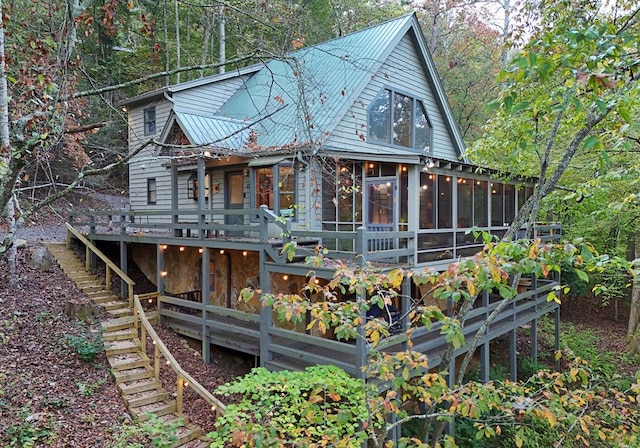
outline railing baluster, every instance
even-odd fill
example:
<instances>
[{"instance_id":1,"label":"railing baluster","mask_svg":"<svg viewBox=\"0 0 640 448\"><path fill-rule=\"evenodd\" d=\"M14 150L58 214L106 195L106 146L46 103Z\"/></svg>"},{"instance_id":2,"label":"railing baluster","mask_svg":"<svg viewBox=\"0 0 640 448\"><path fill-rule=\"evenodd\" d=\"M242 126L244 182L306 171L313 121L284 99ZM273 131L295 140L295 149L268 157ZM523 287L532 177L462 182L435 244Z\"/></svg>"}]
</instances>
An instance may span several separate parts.
<instances>
[{"instance_id":1,"label":"railing baluster","mask_svg":"<svg viewBox=\"0 0 640 448\"><path fill-rule=\"evenodd\" d=\"M110 290L111 288L111 270L109 266L110 265L106 265L105 270L105 288L106 290Z\"/></svg>"}]
</instances>

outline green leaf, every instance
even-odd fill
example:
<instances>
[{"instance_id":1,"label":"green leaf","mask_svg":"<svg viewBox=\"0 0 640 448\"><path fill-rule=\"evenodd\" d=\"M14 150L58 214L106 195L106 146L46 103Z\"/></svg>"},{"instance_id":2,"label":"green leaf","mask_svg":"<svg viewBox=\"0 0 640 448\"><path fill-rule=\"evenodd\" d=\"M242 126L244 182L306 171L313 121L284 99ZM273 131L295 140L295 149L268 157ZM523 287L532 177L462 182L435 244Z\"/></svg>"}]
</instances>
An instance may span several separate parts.
<instances>
[{"instance_id":1,"label":"green leaf","mask_svg":"<svg viewBox=\"0 0 640 448\"><path fill-rule=\"evenodd\" d=\"M589 136L584 142L584 146L587 150L588 149L595 147L598 143L599 141L597 137L593 136Z\"/></svg>"},{"instance_id":2,"label":"green leaf","mask_svg":"<svg viewBox=\"0 0 640 448\"><path fill-rule=\"evenodd\" d=\"M506 96L504 100L504 106L506 111L509 112L510 112L513 106L513 98L510 96Z\"/></svg>"},{"instance_id":3,"label":"green leaf","mask_svg":"<svg viewBox=\"0 0 640 448\"><path fill-rule=\"evenodd\" d=\"M618 111L619 114L628 124L633 125L633 120L632 120L630 112L625 108L619 108Z\"/></svg>"},{"instance_id":4,"label":"green leaf","mask_svg":"<svg viewBox=\"0 0 640 448\"><path fill-rule=\"evenodd\" d=\"M583 281L588 283L589 282L589 278L587 273L582 270L576 269L575 270L575 271L579 278Z\"/></svg>"}]
</instances>

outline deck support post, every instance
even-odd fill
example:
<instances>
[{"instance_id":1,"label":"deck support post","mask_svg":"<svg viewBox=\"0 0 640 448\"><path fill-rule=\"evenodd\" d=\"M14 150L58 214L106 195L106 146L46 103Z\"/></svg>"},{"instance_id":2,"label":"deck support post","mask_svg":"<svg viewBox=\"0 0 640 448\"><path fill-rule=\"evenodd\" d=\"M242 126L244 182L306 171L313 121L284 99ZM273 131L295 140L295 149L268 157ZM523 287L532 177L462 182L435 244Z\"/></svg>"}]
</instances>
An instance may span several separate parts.
<instances>
[{"instance_id":1,"label":"deck support post","mask_svg":"<svg viewBox=\"0 0 640 448\"><path fill-rule=\"evenodd\" d=\"M401 306L400 310L402 318L400 331L404 332L406 333L409 328L411 324L409 316L411 305L411 277L405 277L403 281L402 289ZM408 348L408 342L409 341L405 340L402 345L404 351Z\"/></svg>"},{"instance_id":2,"label":"deck support post","mask_svg":"<svg viewBox=\"0 0 640 448\"><path fill-rule=\"evenodd\" d=\"M172 221L173 226L172 233L173 237L178 237L181 231L177 227L179 220L178 209L179 211L178 180L178 171L177 162L175 159L171 161L171 199Z\"/></svg>"},{"instance_id":3,"label":"deck support post","mask_svg":"<svg viewBox=\"0 0 640 448\"><path fill-rule=\"evenodd\" d=\"M556 352L560 350L560 307L556 306L554 317L554 324L555 322L554 329L554 347ZM558 362L555 363L558 364Z\"/></svg>"},{"instance_id":4,"label":"deck support post","mask_svg":"<svg viewBox=\"0 0 640 448\"><path fill-rule=\"evenodd\" d=\"M158 296L157 300L158 324L162 323L161 322L161 296L165 295L164 284L164 278L166 274L164 270L164 252L163 245L158 244L156 252L157 254L157 288Z\"/></svg>"},{"instance_id":5,"label":"deck support post","mask_svg":"<svg viewBox=\"0 0 640 448\"><path fill-rule=\"evenodd\" d=\"M537 348L538 342L537 333L538 327L537 322L537 318L534 318L531 323L531 357L533 362L536 363L538 355L538 346Z\"/></svg>"},{"instance_id":6,"label":"deck support post","mask_svg":"<svg viewBox=\"0 0 640 448\"><path fill-rule=\"evenodd\" d=\"M210 303L211 277L209 269L210 269L210 253L208 248L204 247L202 249L202 270L201 274L202 282L201 288L202 292L202 353L203 363L208 364L211 362L210 349L210 338L209 338L207 322L208 316L207 308Z\"/></svg>"},{"instance_id":7,"label":"deck support post","mask_svg":"<svg viewBox=\"0 0 640 448\"><path fill-rule=\"evenodd\" d=\"M355 249L357 260L358 266L362 267L366 266L367 261L366 257L367 247L367 232L366 227L362 226L357 228L357 233L355 243Z\"/></svg>"},{"instance_id":8,"label":"deck support post","mask_svg":"<svg viewBox=\"0 0 640 448\"><path fill-rule=\"evenodd\" d=\"M453 389L455 385L456 373L456 362L457 356L453 353L449 362L447 379L447 383L450 389ZM449 435L453 435L455 431L455 421L453 417L452 417L450 422L447 424L447 428L446 430Z\"/></svg>"},{"instance_id":9,"label":"deck support post","mask_svg":"<svg viewBox=\"0 0 640 448\"><path fill-rule=\"evenodd\" d=\"M120 247L120 269L126 274L128 274L128 262L127 245L124 241L120 241L119 245ZM128 297L129 292L128 289L128 284L121 277L120 282L120 297Z\"/></svg>"},{"instance_id":10,"label":"deck support post","mask_svg":"<svg viewBox=\"0 0 640 448\"><path fill-rule=\"evenodd\" d=\"M260 364L263 368L267 363L271 361L272 357L270 350L271 343L270 328L273 324L272 311L272 306L263 307L260 303ZM267 271L266 266L267 256L264 247L260 252L260 287L263 292L267 293L271 292L271 281L270 272Z\"/></svg>"},{"instance_id":11,"label":"deck support post","mask_svg":"<svg viewBox=\"0 0 640 448\"><path fill-rule=\"evenodd\" d=\"M480 345L480 380L482 383L486 383L490 381L490 343L488 339L486 342Z\"/></svg>"},{"instance_id":12,"label":"deck support post","mask_svg":"<svg viewBox=\"0 0 640 448\"><path fill-rule=\"evenodd\" d=\"M356 360L357 364L356 366L358 378L366 379L366 372L361 368L366 367L368 358L367 345L364 326L366 322L366 311L363 306L360 309L360 317L361 321L357 328L358 333L356 341ZM358 291L356 300L360 305L366 302L366 291Z\"/></svg>"},{"instance_id":13,"label":"deck support post","mask_svg":"<svg viewBox=\"0 0 640 448\"><path fill-rule=\"evenodd\" d=\"M516 328L513 328L510 332L510 354L509 358L510 372L510 379L515 382L517 379L517 349Z\"/></svg>"}]
</instances>

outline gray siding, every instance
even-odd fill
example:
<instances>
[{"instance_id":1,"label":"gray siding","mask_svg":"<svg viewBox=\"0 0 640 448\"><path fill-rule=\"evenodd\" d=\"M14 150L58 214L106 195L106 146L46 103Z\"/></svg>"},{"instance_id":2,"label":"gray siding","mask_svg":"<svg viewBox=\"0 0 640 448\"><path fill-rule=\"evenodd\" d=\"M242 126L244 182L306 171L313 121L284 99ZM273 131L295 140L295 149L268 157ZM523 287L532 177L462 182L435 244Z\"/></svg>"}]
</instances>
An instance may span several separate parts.
<instances>
[{"instance_id":1,"label":"gray siding","mask_svg":"<svg viewBox=\"0 0 640 448\"><path fill-rule=\"evenodd\" d=\"M243 76L204 85L173 93L174 106L176 111L187 112L206 116L210 116L217 112L220 108L244 83L246 76Z\"/></svg>"},{"instance_id":2,"label":"gray siding","mask_svg":"<svg viewBox=\"0 0 640 448\"><path fill-rule=\"evenodd\" d=\"M169 209L171 205L171 183L169 170L162 165L168 161L159 158L159 148L155 146L149 146L133 158L129 165L129 183L130 205L133 210ZM151 103L142 107L130 109L128 114L129 126L129 147L131 151L150 138L158 139L168 118L171 108L171 103L167 100ZM144 135L144 108L156 106L156 133L152 135ZM156 178L157 200L155 205L147 205L147 181L151 178Z\"/></svg>"},{"instance_id":3,"label":"gray siding","mask_svg":"<svg viewBox=\"0 0 640 448\"><path fill-rule=\"evenodd\" d=\"M435 157L451 160L458 160L454 145L446 128L443 116L434 98L434 93L431 89L423 66L409 34L405 36L401 41L352 106L333 131L325 146L346 151L353 149L361 151L384 152L385 146L367 143L366 139L368 130L367 123L367 109L378 92L385 86L391 87L423 101L433 128L433 153ZM360 139L359 134L364 134L365 140Z\"/></svg>"}]
</instances>

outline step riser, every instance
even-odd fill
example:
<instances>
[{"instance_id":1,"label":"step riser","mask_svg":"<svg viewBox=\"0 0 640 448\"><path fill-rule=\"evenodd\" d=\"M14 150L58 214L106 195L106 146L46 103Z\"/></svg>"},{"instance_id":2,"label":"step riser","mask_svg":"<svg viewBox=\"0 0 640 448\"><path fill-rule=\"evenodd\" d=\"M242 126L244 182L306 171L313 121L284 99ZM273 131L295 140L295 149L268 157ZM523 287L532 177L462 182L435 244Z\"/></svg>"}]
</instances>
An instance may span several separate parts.
<instances>
[{"instance_id":1,"label":"step riser","mask_svg":"<svg viewBox=\"0 0 640 448\"><path fill-rule=\"evenodd\" d=\"M120 391L122 396L129 395L133 395L131 394L157 389L161 387L161 383L156 380L152 380L147 383L142 384L135 386L128 386L122 383L118 385Z\"/></svg>"},{"instance_id":2,"label":"step riser","mask_svg":"<svg viewBox=\"0 0 640 448\"><path fill-rule=\"evenodd\" d=\"M138 360L140 361L136 361L126 362L121 364L111 365L111 369L115 371L119 371L137 368L146 367L150 367L150 364L148 360Z\"/></svg>"},{"instance_id":3,"label":"step riser","mask_svg":"<svg viewBox=\"0 0 640 448\"><path fill-rule=\"evenodd\" d=\"M134 398L130 399L126 397L123 397L128 404L128 408L134 408L154 403L162 402L168 400L171 395L167 392L159 392L156 394L148 397L140 398Z\"/></svg>"},{"instance_id":4,"label":"step riser","mask_svg":"<svg viewBox=\"0 0 640 448\"><path fill-rule=\"evenodd\" d=\"M103 332L103 339L106 341L118 341L130 339L137 337L137 332L133 330L132 331L124 333L110 334L109 332ZM111 332L115 333L115 331Z\"/></svg>"},{"instance_id":5,"label":"step riser","mask_svg":"<svg viewBox=\"0 0 640 448\"><path fill-rule=\"evenodd\" d=\"M148 379L154 376L153 370L149 369L147 371L143 372L128 374L124 373L120 375L115 374L114 377L117 384L119 384L132 381Z\"/></svg>"},{"instance_id":6,"label":"step riser","mask_svg":"<svg viewBox=\"0 0 640 448\"><path fill-rule=\"evenodd\" d=\"M199 437L202 435L202 430L198 428L190 428L190 431L178 438L178 440L174 443L173 447L177 447Z\"/></svg>"},{"instance_id":7,"label":"step riser","mask_svg":"<svg viewBox=\"0 0 640 448\"><path fill-rule=\"evenodd\" d=\"M135 416L138 421L143 422L149 420L148 412L152 413L159 417L165 415L176 412L176 403L169 403L162 407L156 408L150 411L144 411L133 408L129 408L129 411Z\"/></svg>"}]
</instances>

